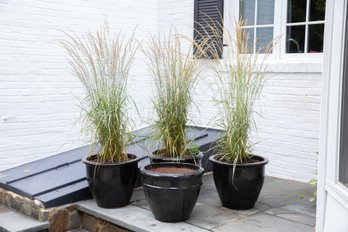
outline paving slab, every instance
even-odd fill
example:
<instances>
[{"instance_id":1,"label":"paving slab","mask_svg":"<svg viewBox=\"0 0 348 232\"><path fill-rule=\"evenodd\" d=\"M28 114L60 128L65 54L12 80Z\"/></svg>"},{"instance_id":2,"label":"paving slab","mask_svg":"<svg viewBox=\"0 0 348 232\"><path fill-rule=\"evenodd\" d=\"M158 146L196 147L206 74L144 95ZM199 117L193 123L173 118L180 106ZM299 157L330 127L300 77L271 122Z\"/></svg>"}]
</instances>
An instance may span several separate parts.
<instances>
[{"instance_id":1,"label":"paving slab","mask_svg":"<svg viewBox=\"0 0 348 232\"><path fill-rule=\"evenodd\" d=\"M136 200L131 203L132 205L145 209L150 210L150 207L146 199L142 199L144 200Z\"/></svg>"},{"instance_id":2,"label":"paving slab","mask_svg":"<svg viewBox=\"0 0 348 232\"><path fill-rule=\"evenodd\" d=\"M148 210L132 205L120 208L112 209L107 209L101 208L97 206L95 200L88 200L77 203L76 208L81 211L99 218L124 228L128 229L132 231L147 232L164 232L162 231L171 232L175 232L179 231L184 232L207 232L208 230L199 227L185 222L175 223L165 223L155 220L151 212Z\"/></svg>"},{"instance_id":3,"label":"paving slab","mask_svg":"<svg viewBox=\"0 0 348 232\"><path fill-rule=\"evenodd\" d=\"M24 215L14 210L8 208L1 204L0 205L0 231L20 232L21 231L30 232L34 232L44 230L49 228L49 223L40 221L34 219Z\"/></svg>"},{"instance_id":4,"label":"paving slab","mask_svg":"<svg viewBox=\"0 0 348 232\"><path fill-rule=\"evenodd\" d=\"M273 191L282 192L295 195L304 192L302 191L306 191L310 188L312 188L308 184L296 181L290 180L281 179L277 178L271 178L273 179L272 181L268 181L269 177L266 177L266 181L265 182L263 191Z\"/></svg>"},{"instance_id":5,"label":"paving slab","mask_svg":"<svg viewBox=\"0 0 348 232\"><path fill-rule=\"evenodd\" d=\"M315 227L316 220L315 217L309 216L301 213L297 211L288 210L283 208L273 208L268 210L264 212L272 215L286 219L297 222L314 227Z\"/></svg>"},{"instance_id":6,"label":"paving slab","mask_svg":"<svg viewBox=\"0 0 348 232\"><path fill-rule=\"evenodd\" d=\"M198 202L195 207L191 215L189 220L185 222L192 224L193 225L199 225L199 226L209 230L222 225L228 222L235 221L243 218L244 217L235 212L231 210L221 207L212 206L203 204Z\"/></svg>"},{"instance_id":7,"label":"paving slab","mask_svg":"<svg viewBox=\"0 0 348 232\"><path fill-rule=\"evenodd\" d=\"M261 213L233 222L231 222L220 227L214 229L211 231L218 232L227 232L231 231L238 232L250 231L255 232L290 232L288 231L295 232L314 232L314 227L309 226L305 225L281 218L263 213Z\"/></svg>"},{"instance_id":8,"label":"paving slab","mask_svg":"<svg viewBox=\"0 0 348 232\"><path fill-rule=\"evenodd\" d=\"M198 200L189 220L179 223L163 223L154 219L144 195L142 187L135 189L129 206L117 209L103 209L98 207L94 200L83 201L78 203L76 207L81 211L99 218L124 228L134 231L148 232L165 231L228 231L239 232L250 231L254 232L263 231L295 232L299 231L304 232L314 231L315 221L315 204L309 202L308 199L301 199L299 194L310 195L312 190L311 186L301 183L270 177L266 177L264 187L261 193L258 201L253 209L245 210L233 210L222 207L219 197L214 184L213 177L210 173L203 176L203 183ZM288 186L286 185L294 185L294 187Z\"/></svg>"},{"instance_id":9,"label":"paving slab","mask_svg":"<svg viewBox=\"0 0 348 232\"><path fill-rule=\"evenodd\" d=\"M313 189L311 188L307 189L309 190L304 191L299 195L302 195L294 200L295 201L290 202L286 202L286 203L282 208L298 212L313 217L317 216L316 215L316 204L315 202L311 202L308 200L313 194Z\"/></svg>"},{"instance_id":10,"label":"paving slab","mask_svg":"<svg viewBox=\"0 0 348 232\"><path fill-rule=\"evenodd\" d=\"M258 201L258 203L272 207L279 207L284 206L288 204L291 204L299 199L300 199L299 194L286 193L284 192L273 191L265 193L265 191L262 191L260 195Z\"/></svg>"},{"instance_id":11,"label":"paving slab","mask_svg":"<svg viewBox=\"0 0 348 232\"><path fill-rule=\"evenodd\" d=\"M67 231L68 232L90 232L88 230L82 229L75 229Z\"/></svg>"},{"instance_id":12,"label":"paving slab","mask_svg":"<svg viewBox=\"0 0 348 232\"><path fill-rule=\"evenodd\" d=\"M139 187L139 188L134 189L132 196L130 200L130 202L142 200L146 199L145 198L145 197L144 193L143 188Z\"/></svg>"},{"instance_id":13,"label":"paving slab","mask_svg":"<svg viewBox=\"0 0 348 232\"><path fill-rule=\"evenodd\" d=\"M206 187L201 189L199 196L197 201L207 205L217 206L221 206L221 203L217 192L214 185L214 188L208 188Z\"/></svg>"}]
</instances>

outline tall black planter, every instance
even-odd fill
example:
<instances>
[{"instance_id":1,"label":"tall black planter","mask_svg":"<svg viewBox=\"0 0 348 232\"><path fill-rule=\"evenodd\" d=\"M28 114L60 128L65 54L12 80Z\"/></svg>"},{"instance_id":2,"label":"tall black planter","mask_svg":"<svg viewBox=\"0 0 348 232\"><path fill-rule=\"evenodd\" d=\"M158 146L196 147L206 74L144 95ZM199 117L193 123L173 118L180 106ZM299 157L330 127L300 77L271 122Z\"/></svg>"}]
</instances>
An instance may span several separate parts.
<instances>
[{"instance_id":1,"label":"tall black planter","mask_svg":"<svg viewBox=\"0 0 348 232\"><path fill-rule=\"evenodd\" d=\"M262 188L264 181L265 166L268 162L268 159L260 156L254 156L252 157L260 161L258 162L241 164L236 164L235 170L233 174L234 165L229 163L228 163L217 160L216 155L209 158L209 159L213 164L213 174L215 185L219 195L222 205L227 208L236 209L248 209L253 208L257 200Z\"/></svg>"},{"instance_id":2,"label":"tall black planter","mask_svg":"<svg viewBox=\"0 0 348 232\"><path fill-rule=\"evenodd\" d=\"M113 164L104 164L93 162L84 157L83 161L86 165L86 171L89 188L98 206L104 208L115 208L124 206L128 204L130 199L133 192L135 182L137 177L138 169L138 163L139 159L134 155L128 153L129 160L121 163Z\"/></svg>"},{"instance_id":3,"label":"tall black planter","mask_svg":"<svg viewBox=\"0 0 348 232\"><path fill-rule=\"evenodd\" d=\"M204 169L196 165L184 163L157 163L155 164L151 164L144 166L141 170L144 193L153 214L157 220L165 222L175 222L184 221L188 219L196 203L202 183L202 176ZM174 174L160 173L152 171L151 170L160 167L179 167L192 169L193 173L183 174Z\"/></svg>"},{"instance_id":4,"label":"tall black planter","mask_svg":"<svg viewBox=\"0 0 348 232\"><path fill-rule=\"evenodd\" d=\"M203 154L204 153L200 152L194 156L188 157L182 157L178 158L170 157L165 157L157 155L154 155L158 152L156 151L150 155L148 156L150 160L151 163L161 163L166 162L183 163L187 163L194 164L200 166L201 166L201 160L203 156Z\"/></svg>"}]
</instances>

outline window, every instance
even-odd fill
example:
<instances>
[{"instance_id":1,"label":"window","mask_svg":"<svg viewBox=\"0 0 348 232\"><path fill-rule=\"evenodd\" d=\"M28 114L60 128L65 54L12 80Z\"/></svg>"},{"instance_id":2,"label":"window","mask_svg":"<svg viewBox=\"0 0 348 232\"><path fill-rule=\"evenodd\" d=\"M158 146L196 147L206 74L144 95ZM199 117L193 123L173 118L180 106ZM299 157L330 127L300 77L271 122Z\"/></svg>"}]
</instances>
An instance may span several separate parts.
<instances>
[{"instance_id":1,"label":"window","mask_svg":"<svg viewBox=\"0 0 348 232\"><path fill-rule=\"evenodd\" d=\"M250 49L250 53L263 52L264 47L268 44L276 37L277 43L273 49L273 55L280 57L287 54L310 54L323 52L323 44L325 17L325 10L326 0L233 0L228 10L233 19L237 14L239 18L245 20L246 24L245 28L248 35L248 46Z\"/></svg>"},{"instance_id":2,"label":"window","mask_svg":"<svg viewBox=\"0 0 348 232\"><path fill-rule=\"evenodd\" d=\"M218 52L219 59L222 57L223 47L223 40L222 36L217 37L215 33L212 32L207 24L212 23L220 28L220 26L223 27L223 0L195 0L194 5L194 36L195 40L199 43L202 36L210 35L212 39L211 44L214 45L214 50ZM210 59L214 58L211 53L207 50L207 54ZM222 27L221 30L219 29L222 33Z\"/></svg>"},{"instance_id":3,"label":"window","mask_svg":"<svg viewBox=\"0 0 348 232\"><path fill-rule=\"evenodd\" d=\"M311 54L323 52L323 44L325 17L326 0L195 0L194 15L195 38L198 39L196 31L201 32L206 23L211 19L222 25L222 18L219 12L223 12L224 1L227 9L224 13L229 15L224 16L229 20L235 18L245 20L245 28L248 35L248 47L250 53L261 53L265 51L265 47L276 38L277 42L272 51L274 57L280 57L284 56L289 57L295 54L300 54L313 57ZM221 51L220 57L221 59L223 42L221 38L216 38L213 44Z\"/></svg>"},{"instance_id":4,"label":"window","mask_svg":"<svg viewBox=\"0 0 348 232\"><path fill-rule=\"evenodd\" d=\"M239 4L239 14L240 19L244 20L246 25L245 27L248 38L248 47L250 53L254 53L258 51L261 53L268 44L273 40L274 34L274 0L241 0Z\"/></svg>"},{"instance_id":5,"label":"window","mask_svg":"<svg viewBox=\"0 0 348 232\"><path fill-rule=\"evenodd\" d=\"M288 0L287 8L286 39L286 53L317 53L323 51L323 46L325 11L325 0Z\"/></svg>"}]
</instances>

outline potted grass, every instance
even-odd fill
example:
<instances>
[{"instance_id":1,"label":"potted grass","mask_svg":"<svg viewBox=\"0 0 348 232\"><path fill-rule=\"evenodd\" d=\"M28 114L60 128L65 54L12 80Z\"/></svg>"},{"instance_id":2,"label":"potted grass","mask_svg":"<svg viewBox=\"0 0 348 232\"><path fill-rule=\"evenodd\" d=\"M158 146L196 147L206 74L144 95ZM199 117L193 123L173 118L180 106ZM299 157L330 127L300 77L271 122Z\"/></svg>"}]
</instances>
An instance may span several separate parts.
<instances>
[{"instance_id":1,"label":"potted grass","mask_svg":"<svg viewBox=\"0 0 348 232\"><path fill-rule=\"evenodd\" d=\"M155 89L155 98L153 101L155 112L157 117L154 123L154 127L152 139L154 142L160 141L160 149L153 151L149 156L151 163L164 162L181 162L186 163L199 164L203 154L199 152L199 148L193 142L188 140L187 135L186 127L188 120L188 111L192 101L192 92L200 72L198 68L197 61L192 56L192 45L185 53L183 47L183 41L190 43L194 42L178 34L175 29L171 28L168 36L150 37L147 49L143 49L145 56L147 57L149 70L153 78Z\"/></svg>"},{"instance_id":2,"label":"potted grass","mask_svg":"<svg viewBox=\"0 0 348 232\"><path fill-rule=\"evenodd\" d=\"M141 168L144 193L153 214L157 220L167 222L173 222L184 221L188 219L193 209L198 197L202 182L203 168L196 164L199 151L196 147L192 147L192 142L187 140L185 128L187 122L188 112L192 100L191 93L199 72L197 68L197 61L192 58L192 48L185 51L182 44L183 38L175 32L171 31L169 36L165 36L151 37L148 46L144 50L154 80L155 90L154 108L157 115L157 119L154 126L154 138L158 140L163 147L151 155L152 163Z\"/></svg>"},{"instance_id":3,"label":"potted grass","mask_svg":"<svg viewBox=\"0 0 348 232\"><path fill-rule=\"evenodd\" d=\"M233 38L228 31L224 31L224 41L231 46L225 53L224 59L218 61L216 66L213 67L216 77L217 93L215 99L219 107L219 125L224 131L216 146L217 154L209 158L213 165L213 175L216 188L223 206L232 209L248 209L253 208L257 200L263 185L264 180L265 166L268 162L267 158L254 154L252 144L249 138L250 132L256 128L255 122L253 118L253 110L255 103L259 96L266 80L265 75L265 61L270 53L272 44L267 45L254 54L251 54L248 45L248 35L244 28L245 25L243 21L235 21L235 33ZM218 59L218 52L215 47L210 50ZM219 31L212 28L216 36L220 36Z\"/></svg>"},{"instance_id":4,"label":"potted grass","mask_svg":"<svg viewBox=\"0 0 348 232\"><path fill-rule=\"evenodd\" d=\"M86 96L81 102L84 125L83 129L91 137L93 150L98 150L98 152L89 154L83 161L86 166L87 179L91 193L95 199L98 206L105 208L113 208L127 205L132 194L138 171L138 159L136 155L127 153L126 149L131 137L129 125L130 119L127 114L129 99L126 91L128 74L134 58L137 47L133 35L128 39L124 36L119 34L115 37L111 36L107 24L104 24L95 34L89 33L84 37L67 34L68 39L61 41L62 46L65 48L68 54L68 60L72 68L74 74L81 82L84 88Z\"/></svg>"}]
</instances>

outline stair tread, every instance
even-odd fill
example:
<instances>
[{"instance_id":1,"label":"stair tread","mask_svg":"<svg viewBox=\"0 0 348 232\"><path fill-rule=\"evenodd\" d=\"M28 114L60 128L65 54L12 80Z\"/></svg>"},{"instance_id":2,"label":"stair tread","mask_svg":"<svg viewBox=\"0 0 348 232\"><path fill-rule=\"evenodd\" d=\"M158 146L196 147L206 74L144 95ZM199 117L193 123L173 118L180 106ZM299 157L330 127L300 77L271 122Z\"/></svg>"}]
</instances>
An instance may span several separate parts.
<instances>
[{"instance_id":1,"label":"stair tread","mask_svg":"<svg viewBox=\"0 0 348 232\"><path fill-rule=\"evenodd\" d=\"M30 217L24 215L20 213L1 204L0 205L0 229L4 230L5 231L11 231L15 232L24 231L30 232L31 231L37 231L44 230L49 228L49 223L46 221L39 221Z\"/></svg>"},{"instance_id":2,"label":"stair tread","mask_svg":"<svg viewBox=\"0 0 348 232\"><path fill-rule=\"evenodd\" d=\"M67 231L68 232L90 232L88 230L82 229L75 229Z\"/></svg>"}]
</instances>

